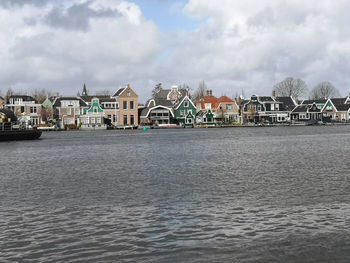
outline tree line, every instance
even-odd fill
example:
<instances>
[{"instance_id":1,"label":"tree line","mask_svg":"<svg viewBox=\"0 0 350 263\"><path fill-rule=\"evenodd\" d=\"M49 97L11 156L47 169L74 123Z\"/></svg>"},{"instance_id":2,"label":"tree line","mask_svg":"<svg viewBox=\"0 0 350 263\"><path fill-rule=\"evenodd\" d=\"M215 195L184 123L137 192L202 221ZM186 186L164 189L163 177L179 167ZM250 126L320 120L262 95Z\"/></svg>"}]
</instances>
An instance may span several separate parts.
<instances>
[{"instance_id":1,"label":"tree line","mask_svg":"<svg viewBox=\"0 0 350 263\"><path fill-rule=\"evenodd\" d=\"M302 97L308 95L308 98L312 100L333 98L335 97L339 97L340 93L338 89L331 83L327 81L323 81L315 86L309 91L306 82L298 78L288 77L280 82L274 85L273 90L272 88L273 94L277 97L291 97L297 100ZM207 86L204 81L201 81L196 89L193 94L192 98L197 101L204 97L207 93ZM237 99L238 97L238 93L233 97ZM242 90L242 94L244 97L244 90Z\"/></svg>"}]
</instances>

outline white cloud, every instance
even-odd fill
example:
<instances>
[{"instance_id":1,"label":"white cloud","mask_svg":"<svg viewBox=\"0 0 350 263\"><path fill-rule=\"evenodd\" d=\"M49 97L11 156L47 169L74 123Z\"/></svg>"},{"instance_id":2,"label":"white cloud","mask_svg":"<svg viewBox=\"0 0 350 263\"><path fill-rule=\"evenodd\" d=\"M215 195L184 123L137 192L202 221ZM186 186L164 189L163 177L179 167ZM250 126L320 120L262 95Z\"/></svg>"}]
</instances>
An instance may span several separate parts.
<instances>
[{"instance_id":1,"label":"white cloud","mask_svg":"<svg viewBox=\"0 0 350 263\"><path fill-rule=\"evenodd\" d=\"M270 0L264 0L256 1L252 0L240 1L223 0L219 2L212 0L203 1L199 0L190 0L183 10L188 16L196 18L207 18L198 30L190 33L179 36L178 46L171 57L172 63L177 65L181 69L192 74L187 76L197 79L201 77L209 82L213 89L232 95L234 90L239 92L243 87L248 93L255 92L269 94L273 85L287 76L293 76L305 79L311 86L323 80L328 80L334 83L343 94L347 93L350 80L346 74L338 74L350 71L349 64L350 40L349 29L344 26L349 23L350 19L344 10L349 10L350 5L347 1L311 0L307 1L291 0L286 1ZM343 65L338 64L337 56L343 56ZM221 81L226 79L227 86ZM218 87L217 82L224 86Z\"/></svg>"},{"instance_id":2,"label":"white cloud","mask_svg":"<svg viewBox=\"0 0 350 263\"><path fill-rule=\"evenodd\" d=\"M0 22L5 28L0 31L0 60L3 65L0 69L0 90L4 91L9 87L19 90L30 90L43 87L67 94L75 94L86 81L93 91L106 88L113 90L129 82L139 79L141 74L147 77L150 68L148 65L153 63L162 50L159 40L160 36L157 28L154 23L143 18L140 10L136 5L123 1L94 1L76 3L67 1L63 6L51 5L44 6L24 5L14 8L0 9ZM55 13L58 17L63 16L63 20L57 20L48 22L47 17L56 9L59 13ZM64 19L73 21L74 23L62 24ZM81 13L84 17L78 20L77 15ZM28 24L28 19L35 20L35 22ZM72 6L75 13L70 13ZM110 15L113 11L117 15Z\"/></svg>"},{"instance_id":3,"label":"white cloud","mask_svg":"<svg viewBox=\"0 0 350 263\"><path fill-rule=\"evenodd\" d=\"M0 90L4 91L9 87L25 90L44 87L67 94L75 94L86 81L90 90L95 91L107 88L111 90L129 82L136 90L144 101L150 96L153 85L162 81L165 87L175 84L187 83L195 89L199 81L204 80L217 95L226 94L230 96L244 89L247 96L254 92L261 94L270 94L273 85L285 77L292 76L304 79L310 87L324 80L332 82L344 95L348 93L350 84L350 31L347 11L350 7L350 2L343 0L259 0L234 1L230 0L190 0L181 11L189 17L205 21L194 31L161 32L152 21L145 19L139 7L135 4L125 0L113 0L11 1L0 2L0 60L2 64L0 68ZM180 4L174 4L172 9L178 16Z\"/></svg>"}]
</instances>

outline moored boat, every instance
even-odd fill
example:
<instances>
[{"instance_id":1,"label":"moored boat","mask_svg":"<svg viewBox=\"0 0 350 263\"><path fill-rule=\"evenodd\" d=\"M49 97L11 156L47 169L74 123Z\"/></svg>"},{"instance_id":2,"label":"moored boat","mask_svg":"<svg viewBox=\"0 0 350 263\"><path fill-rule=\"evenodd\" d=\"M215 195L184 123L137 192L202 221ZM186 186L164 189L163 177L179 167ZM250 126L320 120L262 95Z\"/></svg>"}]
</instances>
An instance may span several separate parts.
<instances>
[{"instance_id":1,"label":"moored boat","mask_svg":"<svg viewBox=\"0 0 350 263\"><path fill-rule=\"evenodd\" d=\"M30 129L24 128L20 125L17 123L17 119L13 112L11 110L5 109L0 109L0 141L24 140L30 140L39 139L42 134L42 131L35 129Z\"/></svg>"}]
</instances>

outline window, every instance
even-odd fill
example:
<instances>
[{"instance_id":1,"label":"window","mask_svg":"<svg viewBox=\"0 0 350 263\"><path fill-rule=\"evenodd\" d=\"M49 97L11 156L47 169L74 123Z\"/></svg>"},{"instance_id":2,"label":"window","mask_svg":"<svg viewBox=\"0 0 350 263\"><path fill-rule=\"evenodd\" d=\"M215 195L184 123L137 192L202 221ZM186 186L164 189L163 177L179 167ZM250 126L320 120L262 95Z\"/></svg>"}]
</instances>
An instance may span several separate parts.
<instances>
[{"instance_id":1,"label":"window","mask_svg":"<svg viewBox=\"0 0 350 263\"><path fill-rule=\"evenodd\" d=\"M127 92L127 97L130 97L131 95L130 91Z\"/></svg>"},{"instance_id":2,"label":"window","mask_svg":"<svg viewBox=\"0 0 350 263\"><path fill-rule=\"evenodd\" d=\"M71 115L72 113L71 109L72 110L71 108L67 108L67 115Z\"/></svg>"},{"instance_id":3,"label":"window","mask_svg":"<svg viewBox=\"0 0 350 263\"><path fill-rule=\"evenodd\" d=\"M118 115L113 115L113 122L116 123L117 123L117 119L118 121L117 116Z\"/></svg>"},{"instance_id":4,"label":"window","mask_svg":"<svg viewBox=\"0 0 350 263\"><path fill-rule=\"evenodd\" d=\"M36 107L30 107L30 113L37 113L37 111Z\"/></svg>"},{"instance_id":5,"label":"window","mask_svg":"<svg viewBox=\"0 0 350 263\"><path fill-rule=\"evenodd\" d=\"M101 118L97 118L96 121L97 124L101 124Z\"/></svg>"},{"instance_id":6,"label":"window","mask_svg":"<svg viewBox=\"0 0 350 263\"><path fill-rule=\"evenodd\" d=\"M191 114L192 116L192 110L188 110L188 114Z\"/></svg>"},{"instance_id":7,"label":"window","mask_svg":"<svg viewBox=\"0 0 350 263\"><path fill-rule=\"evenodd\" d=\"M130 109L133 110L134 108L134 101L130 101Z\"/></svg>"},{"instance_id":8,"label":"window","mask_svg":"<svg viewBox=\"0 0 350 263\"><path fill-rule=\"evenodd\" d=\"M130 125L134 125L134 115L130 115Z\"/></svg>"},{"instance_id":9,"label":"window","mask_svg":"<svg viewBox=\"0 0 350 263\"><path fill-rule=\"evenodd\" d=\"M185 110L181 110L180 112L180 116L185 116Z\"/></svg>"},{"instance_id":10,"label":"window","mask_svg":"<svg viewBox=\"0 0 350 263\"><path fill-rule=\"evenodd\" d=\"M227 104L227 110L231 111L233 109L233 105L231 104Z\"/></svg>"},{"instance_id":11,"label":"window","mask_svg":"<svg viewBox=\"0 0 350 263\"><path fill-rule=\"evenodd\" d=\"M128 117L127 119L127 115L123 115L123 121L124 125L125 125L129 124L127 122Z\"/></svg>"},{"instance_id":12,"label":"window","mask_svg":"<svg viewBox=\"0 0 350 263\"><path fill-rule=\"evenodd\" d=\"M112 115L107 115L107 118L111 120L112 119Z\"/></svg>"},{"instance_id":13,"label":"window","mask_svg":"<svg viewBox=\"0 0 350 263\"><path fill-rule=\"evenodd\" d=\"M21 113L25 112L24 106L21 106Z\"/></svg>"},{"instance_id":14,"label":"window","mask_svg":"<svg viewBox=\"0 0 350 263\"><path fill-rule=\"evenodd\" d=\"M190 118L189 118L186 120L188 124L191 124L192 123L192 119Z\"/></svg>"},{"instance_id":15,"label":"window","mask_svg":"<svg viewBox=\"0 0 350 263\"><path fill-rule=\"evenodd\" d=\"M127 101L123 101L123 109L126 110L127 108Z\"/></svg>"},{"instance_id":16,"label":"window","mask_svg":"<svg viewBox=\"0 0 350 263\"><path fill-rule=\"evenodd\" d=\"M96 107L94 107L94 113L98 113L98 108Z\"/></svg>"},{"instance_id":17,"label":"window","mask_svg":"<svg viewBox=\"0 0 350 263\"><path fill-rule=\"evenodd\" d=\"M184 103L184 107L189 107L189 101L185 101Z\"/></svg>"}]
</instances>

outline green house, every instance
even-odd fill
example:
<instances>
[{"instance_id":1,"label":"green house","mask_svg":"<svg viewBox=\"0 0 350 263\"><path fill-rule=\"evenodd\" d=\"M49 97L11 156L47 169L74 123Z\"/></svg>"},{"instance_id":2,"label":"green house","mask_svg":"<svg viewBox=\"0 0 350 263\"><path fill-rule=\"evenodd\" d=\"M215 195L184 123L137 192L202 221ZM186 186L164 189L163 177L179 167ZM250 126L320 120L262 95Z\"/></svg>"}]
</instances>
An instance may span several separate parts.
<instances>
[{"instance_id":1,"label":"green house","mask_svg":"<svg viewBox=\"0 0 350 263\"><path fill-rule=\"evenodd\" d=\"M186 95L179 102L174 108L175 112L175 119L181 124L185 127L194 127L196 112L196 108L194 104L190 98Z\"/></svg>"}]
</instances>

